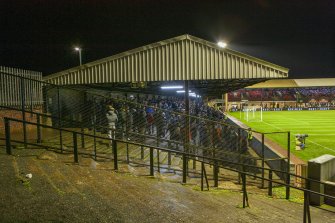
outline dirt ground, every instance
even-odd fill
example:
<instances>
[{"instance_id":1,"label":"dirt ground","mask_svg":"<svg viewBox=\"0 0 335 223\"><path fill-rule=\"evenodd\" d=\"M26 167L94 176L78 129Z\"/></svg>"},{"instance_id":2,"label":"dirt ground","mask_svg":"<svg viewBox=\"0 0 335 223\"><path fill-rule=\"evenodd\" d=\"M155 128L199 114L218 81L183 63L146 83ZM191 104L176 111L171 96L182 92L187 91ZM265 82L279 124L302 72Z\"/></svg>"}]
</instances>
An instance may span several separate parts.
<instances>
[{"instance_id":1,"label":"dirt ground","mask_svg":"<svg viewBox=\"0 0 335 223\"><path fill-rule=\"evenodd\" d=\"M120 170L116 172L113 168L113 162L96 162L92 159L80 157L79 164L73 164L73 156L61 154L43 150L15 150L12 156L7 155L2 147L0 153L0 222L7 222L302 222L303 212L303 205L283 199L275 199L267 197L264 193L249 192L250 207L242 209L242 195L240 191L240 186L229 182L220 182L221 189L210 188L210 191L199 191L199 179L191 181L187 184L181 185L181 175L164 173L160 174L156 173L155 177L148 176L149 170L145 167L138 167L120 163ZM312 222L335 222L335 213L311 207ZM32 178L25 177L27 173L32 173Z\"/></svg>"}]
</instances>

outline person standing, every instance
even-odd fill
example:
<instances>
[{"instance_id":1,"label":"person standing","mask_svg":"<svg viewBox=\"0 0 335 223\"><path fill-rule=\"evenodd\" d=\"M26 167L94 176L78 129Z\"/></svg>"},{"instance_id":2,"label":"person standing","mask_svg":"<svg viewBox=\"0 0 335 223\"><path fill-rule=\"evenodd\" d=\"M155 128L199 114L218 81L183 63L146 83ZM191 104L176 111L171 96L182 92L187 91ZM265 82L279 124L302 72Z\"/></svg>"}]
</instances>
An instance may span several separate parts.
<instances>
[{"instance_id":1,"label":"person standing","mask_svg":"<svg viewBox=\"0 0 335 223\"><path fill-rule=\"evenodd\" d=\"M108 137L111 139L115 139L116 124L118 120L117 113L116 115L115 110L112 106L108 106L108 110L106 116L106 117L108 121Z\"/></svg>"}]
</instances>

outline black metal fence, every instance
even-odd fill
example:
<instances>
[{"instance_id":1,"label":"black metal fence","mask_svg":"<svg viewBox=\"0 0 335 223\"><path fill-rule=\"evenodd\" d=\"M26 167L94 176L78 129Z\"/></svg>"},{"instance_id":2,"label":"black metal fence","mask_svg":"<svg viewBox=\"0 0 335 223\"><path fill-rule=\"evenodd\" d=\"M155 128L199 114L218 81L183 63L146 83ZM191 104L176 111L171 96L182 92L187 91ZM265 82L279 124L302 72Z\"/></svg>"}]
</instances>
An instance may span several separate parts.
<instances>
[{"instance_id":1,"label":"black metal fence","mask_svg":"<svg viewBox=\"0 0 335 223\"><path fill-rule=\"evenodd\" d=\"M11 143L23 143L25 147L31 146L40 146L57 149L63 152L70 151L75 154L75 162L78 162L78 154L86 154L92 156L95 160L99 157L106 158L112 155L116 170L118 161L118 145L126 146L125 162L130 162L129 145L134 145L140 148L141 158L146 154L144 148L149 148L150 166L150 174L153 175L153 153L155 149L158 171L162 163L159 157L160 151L166 152L168 156L166 165L171 165L171 154L179 154L182 158L183 182L186 182L186 174L191 168L195 169L196 163L201 162L201 176L206 178L204 164L209 164L214 166L213 172L214 186L218 185L218 173L220 168L238 172L243 185L244 197L243 201L247 203L246 182L246 176L251 176L255 179L259 179L261 187L265 186L264 182L268 182L270 196L273 184L286 186L286 198L289 198L290 187L296 187L290 183L291 177L309 180L296 175L289 172L290 156L278 160L269 158L264 151L264 141L265 133L258 133L248 129L239 128L228 123L226 118L222 113L207 106L198 98L190 100L189 108L185 104L183 98L133 94L129 92L116 94L109 91L100 91L86 87L75 88L53 85L37 80L5 73L1 73L3 80L10 80L19 83L21 87L14 92L21 102L2 104L0 111L9 111L16 112L17 116L2 115L0 135L6 142L7 153L11 153ZM42 101L36 104L26 102L33 97L26 90L28 85L42 86ZM258 142L260 150L257 157L252 153L256 148L255 138L249 137L254 134L261 134L261 138ZM269 168L271 162L281 162L281 168ZM11 85L4 82L0 92L7 92ZM306 183L306 188L302 188L307 194L311 192ZM290 133L286 132L288 143L289 152ZM281 132L271 134L285 134ZM306 211L310 207L306 205ZM109 118L114 115L114 119Z\"/></svg>"},{"instance_id":2,"label":"black metal fence","mask_svg":"<svg viewBox=\"0 0 335 223\"><path fill-rule=\"evenodd\" d=\"M319 181L298 176L285 171L278 170L246 164L242 162L234 162L209 156L197 155L184 151L173 150L129 141L125 140L111 139L110 137L93 135L79 131L71 130L67 128L53 127L48 125L10 118L4 118L6 141L6 151L10 156L12 153L12 143L22 143L26 146L29 146L51 148L57 150L61 150L62 153L66 152L74 154L74 162L79 163L79 154L90 155L94 158L101 157L111 159L114 163L114 169L118 171L118 163L121 161L125 161L129 164L129 145L134 145L142 149L145 147L149 148L150 170L150 175L153 176L155 167L159 170L161 165L159 159L154 164L154 149L157 153L162 152L172 153L182 157L182 182L186 184L189 168L188 166L190 158L200 163L201 170L197 173L201 175L201 188L203 191L203 181L206 180L207 189L209 186L205 165L214 165L214 170L213 175L214 187L217 187L219 179L218 174L220 168L232 171L237 172L242 181L243 203L243 208L250 205L249 204L247 189L247 176L253 177L268 182L268 195L272 196L273 183L287 187L286 198L289 199L289 189L294 188L304 192L303 222L311 222L309 199L311 195L324 196L325 198L334 200L335 197L322 193L317 192L310 190L310 184L313 183L327 185L326 183ZM93 154L82 151L78 148L84 148L79 145L78 139L79 135L83 140L83 137L88 138L92 138L95 145L97 139L104 140L111 142L111 156L104 154L98 154L96 149ZM13 139L11 132L11 124L16 122L23 123L26 125L32 125L36 127L34 141ZM45 145L38 143L41 139L41 128L49 129L53 131L66 133L60 138L58 139L60 147L56 146ZM296 187L287 182L284 182L273 179L273 172L278 172L282 174L288 175L288 178L293 177L297 177L306 182L305 187ZM269 174L259 176L251 174L248 170L248 168L258 169L262 172L266 172ZM126 146L126 160L119 159L120 150L120 146ZM73 144L70 146L62 147L62 137L67 138L68 143ZM39 117L46 115L34 113ZM37 118L39 121L41 118Z\"/></svg>"},{"instance_id":3,"label":"black metal fence","mask_svg":"<svg viewBox=\"0 0 335 223\"><path fill-rule=\"evenodd\" d=\"M0 66L0 105L5 106L21 106L24 99L25 106L30 107L37 106L41 105L43 101L42 96L42 73L34 71L12 68Z\"/></svg>"},{"instance_id":4,"label":"black metal fence","mask_svg":"<svg viewBox=\"0 0 335 223\"><path fill-rule=\"evenodd\" d=\"M195 155L204 155L212 157L224 158L228 160L256 164L258 159L250 154L247 135L247 130L235 127L226 123L225 115L207 106L198 98L190 99L190 110L188 111L182 97L163 97L143 95L136 95L132 98L131 93L112 95L113 93L106 91L96 91L96 89L67 87L54 85L33 79L2 73L3 79L9 79L13 82L21 83L20 88L16 88L15 95L21 100L14 103L7 103L2 105L2 109L19 109L19 115L14 117L30 121L36 121L36 117L32 116L32 112L37 111L50 115L48 123L55 127L70 128L80 128L84 130L112 136L117 139L126 139L148 145L154 145L181 151L186 151ZM34 98L26 88L31 85L39 86L38 91L42 91L42 100L38 104L26 103ZM107 116L110 112L109 107L113 107L118 119L113 125L115 130L106 130L110 124ZM1 91L8 92L12 85L5 84ZM23 136L27 139L27 134L25 130Z\"/></svg>"}]
</instances>

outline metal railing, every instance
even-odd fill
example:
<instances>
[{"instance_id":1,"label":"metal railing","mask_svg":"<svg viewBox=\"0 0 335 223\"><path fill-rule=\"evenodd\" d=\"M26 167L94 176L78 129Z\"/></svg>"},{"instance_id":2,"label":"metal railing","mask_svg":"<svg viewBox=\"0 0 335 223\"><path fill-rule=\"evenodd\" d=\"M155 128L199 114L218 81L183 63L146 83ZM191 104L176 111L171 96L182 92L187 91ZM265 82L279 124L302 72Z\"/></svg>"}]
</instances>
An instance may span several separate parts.
<instances>
[{"instance_id":1,"label":"metal railing","mask_svg":"<svg viewBox=\"0 0 335 223\"><path fill-rule=\"evenodd\" d=\"M207 176L206 177L205 165L214 165L214 186L217 186L219 178L218 173L220 168L235 172L240 174L242 181L243 203L243 208L249 205L246 183L247 185L247 180L246 176L252 176L265 181L269 182L268 195L272 197L272 184L275 183L287 187L286 194L287 200L289 196L289 189L294 188L304 192L304 214L303 216L304 222L311 222L309 199L310 194L313 194L329 198L330 199L335 199L335 197L326 194L313 191L308 188L311 182L326 185L326 183L317 180L306 178L290 173L286 171L270 169L271 168L261 167L240 163L230 161L206 156L202 156L183 151L174 150L147 145L139 143L126 141L118 139L112 139L109 137L105 137L84 133L80 131L76 131L63 128L55 127L43 124L35 123L17 119L9 118L4 118L6 139L6 151L8 155L12 154L12 149L11 142L22 143L25 145L29 145L47 147L36 143L11 139L11 123L15 122L24 123L27 125L33 125L37 127L37 135L40 127L71 133L72 135L74 162L79 163L79 154L86 154L78 151L78 143L77 139L78 135L82 135L88 137L103 139L112 141L112 145L114 169L118 171L118 163L120 160L118 157L118 146L120 143L134 145L149 148L150 152L150 175L154 176L154 163L153 152L154 150L172 153L182 156L182 182L186 184L188 168L187 164L189 159L195 159L201 163L201 188L203 191L203 181L205 177L207 187L209 188ZM306 182L306 187L304 188L294 186L286 182L277 181L272 178L274 171L300 178ZM261 176L255 176L246 171L246 168L257 168L261 170L268 171L268 178ZM242 168L233 168L227 167L227 164L235 166L239 166Z\"/></svg>"},{"instance_id":2,"label":"metal railing","mask_svg":"<svg viewBox=\"0 0 335 223\"><path fill-rule=\"evenodd\" d=\"M58 130L58 138L61 152L68 149L63 147L64 133L80 135L81 139L81 147L85 147L85 137L91 137L94 141L94 154L95 160L99 155L96 150L96 139L109 139L108 137L100 136L96 132L105 132L109 130L104 120L107 111L105 106L112 105L116 109L120 120L117 124L116 138L112 141L141 146L141 157L143 157L143 147L157 149L157 151L167 151L169 154L176 153L186 159L193 159L193 167L199 159L203 158L202 167L207 161L214 166L214 186L218 181L218 168L230 169L240 174L243 184L243 171L260 180L264 188L265 181L269 181L269 195L272 190L272 183L286 186L286 198L290 198L290 177L296 177L304 182L305 178L289 173L290 156L288 151L288 157L277 159L286 161L286 169L267 168L266 164L275 160L265 156L264 147L264 138L267 133L261 133L261 151L258 158L252 156L247 152L252 146L248 140L248 129L241 128L231 125L224 120L212 116L207 113L202 112L188 115L182 110L156 106L161 102L154 104L142 100L138 95L137 101L129 101L127 95L123 98L111 98L108 93L98 94L89 88L79 89L54 85L42 81L6 74L2 74L18 80L22 84L38 83L38 86L43 86L43 101L37 106L43 113L34 112L33 107L29 105L24 85L15 93L21 96L21 102L12 106L2 106L3 109L15 110L21 113L23 121L19 122L17 118L5 119L22 124L23 140L13 140L26 146L30 144L27 137L27 125L32 125L34 119L27 121L27 114L36 115L36 127L37 141L34 145L42 146L41 127ZM149 113L162 115L163 112L167 117L162 124L161 117L157 116L154 122L150 123L148 117L143 115ZM46 117L52 119L52 126L41 124L41 117ZM283 176L285 181L269 180L270 176L273 177L273 173ZM261 173L261 177L242 169L244 168L255 169ZM245 160L254 160L250 163L261 161L261 166L251 165ZM290 151L290 132L285 132L287 136L288 147ZM85 133L84 128L93 128L93 134ZM77 133L66 128L81 128ZM188 162L184 161L183 169L188 170ZM192 103L193 109L197 109L195 104L199 102L195 99ZM73 141L78 146L79 142L76 137ZM159 152L158 152L157 163L159 172ZM201 175L206 178L205 168ZM132 142L125 139L132 136ZM121 120L125 112L127 117ZM8 140L9 132L4 139ZM173 99L168 102L173 105ZM268 178L264 177L268 171ZM253 134L259 133L251 130ZM154 110L153 113L147 110ZM175 149L171 149L172 144ZM175 133L179 131L179 135Z\"/></svg>"}]
</instances>

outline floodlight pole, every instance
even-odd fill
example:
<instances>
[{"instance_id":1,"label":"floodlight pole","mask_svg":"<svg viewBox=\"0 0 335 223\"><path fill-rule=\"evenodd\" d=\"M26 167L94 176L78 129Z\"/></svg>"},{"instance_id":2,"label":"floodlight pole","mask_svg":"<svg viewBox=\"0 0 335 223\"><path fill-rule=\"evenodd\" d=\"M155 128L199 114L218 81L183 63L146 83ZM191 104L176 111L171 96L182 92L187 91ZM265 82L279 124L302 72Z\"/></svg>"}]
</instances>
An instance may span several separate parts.
<instances>
[{"instance_id":1,"label":"floodlight pole","mask_svg":"<svg viewBox=\"0 0 335 223\"><path fill-rule=\"evenodd\" d=\"M82 61L81 48L79 51L79 55L80 67L82 65Z\"/></svg>"},{"instance_id":2,"label":"floodlight pole","mask_svg":"<svg viewBox=\"0 0 335 223\"><path fill-rule=\"evenodd\" d=\"M81 67L82 64L82 57L81 53L82 49L79 47L75 47L75 50L78 51L79 55L79 61Z\"/></svg>"}]
</instances>

